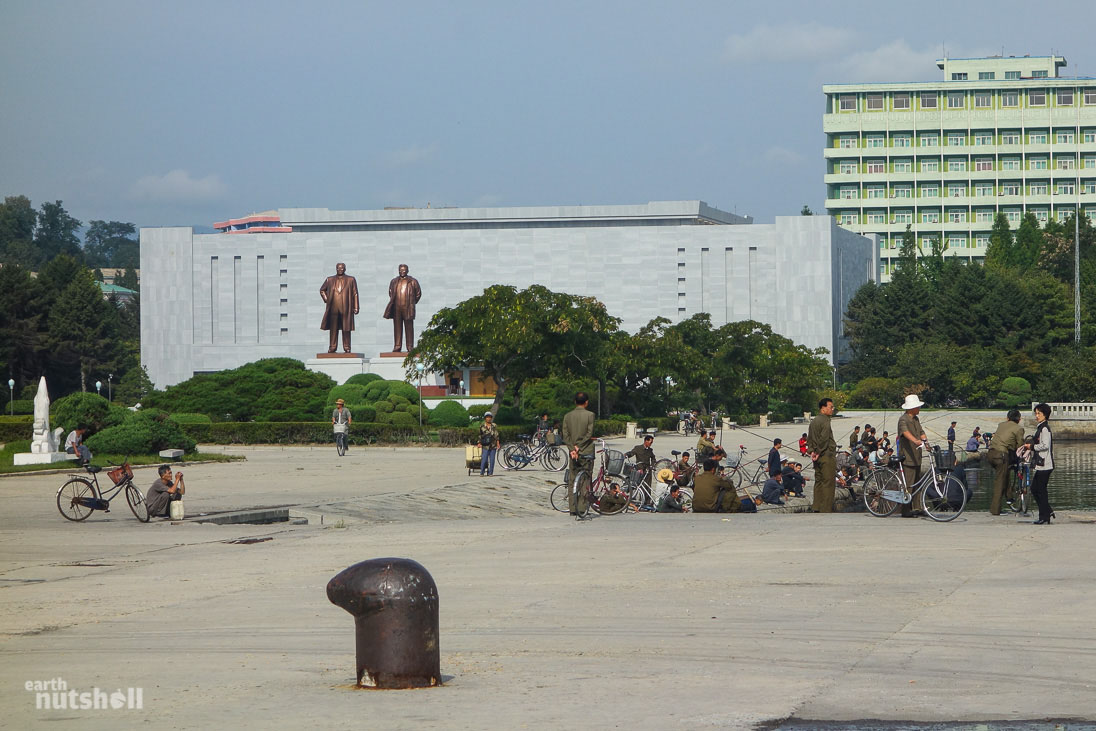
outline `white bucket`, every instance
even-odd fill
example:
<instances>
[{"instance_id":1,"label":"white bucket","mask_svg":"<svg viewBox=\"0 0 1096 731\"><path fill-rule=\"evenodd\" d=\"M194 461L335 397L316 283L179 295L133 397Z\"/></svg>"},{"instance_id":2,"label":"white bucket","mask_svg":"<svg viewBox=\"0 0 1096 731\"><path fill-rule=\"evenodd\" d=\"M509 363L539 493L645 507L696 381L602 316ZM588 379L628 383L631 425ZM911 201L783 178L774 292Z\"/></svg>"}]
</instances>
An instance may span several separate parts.
<instances>
[{"instance_id":1,"label":"white bucket","mask_svg":"<svg viewBox=\"0 0 1096 731\"><path fill-rule=\"evenodd\" d=\"M181 499L176 501L171 501L169 505L169 516L171 521L180 521L184 519L185 514L183 502Z\"/></svg>"}]
</instances>

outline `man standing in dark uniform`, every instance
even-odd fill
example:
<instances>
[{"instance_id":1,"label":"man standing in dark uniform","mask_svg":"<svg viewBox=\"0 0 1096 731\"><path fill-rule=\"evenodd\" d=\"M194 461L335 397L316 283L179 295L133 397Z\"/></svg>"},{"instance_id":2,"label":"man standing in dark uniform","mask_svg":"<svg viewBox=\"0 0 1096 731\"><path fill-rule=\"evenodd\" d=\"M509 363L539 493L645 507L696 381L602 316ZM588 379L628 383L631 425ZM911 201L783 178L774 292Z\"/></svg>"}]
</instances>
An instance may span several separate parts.
<instances>
[{"instance_id":1,"label":"man standing in dark uniform","mask_svg":"<svg viewBox=\"0 0 1096 731\"><path fill-rule=\"evenodd\" d=\"M336 275L327 277L320 289L321 299L327 304L320 329L329 331L329 353L336 353L338 335L341 330L344 353L351 353L351 332L354 328L354 317L359 311L359 296L355 278L346 274L346 265L339 262L336 266Z\"/></svg>"},{"instance_id":2,"label":"man standing in dark uniform","mask_svg":"<svg viewBox=\"0 0 1096 731\"><path fill-rule=\"evenodd\" d=\"M956 438L956 434L955 427L957 423L956 421L952 421L947 432L948 451L954 454L954 443Z\"/></svg>"},{"instance_id":3,"label":"man standing in dark uniform","mask_svg":"<svg viewBox=\"0 0 1096 731\"><path fill-rule=\"evenodd\" d=\"M922 460L921 445L927 438L920 424L918 416L920 408L923 404L915 394L909 394L902 405L905 412L899 419L897 430L902 468L907 490L911 491L921 475L921 464ZM904 503L901 507L901 517L916 517L921 513L914 511L911 503Z\"/></svg>"},{"instance_id":4,"label":"man standing in dark uniform","mask_svg":"<svg viewBox=\"0 0 1096 731\"><path fill-rule=\"evenodd\" d=\"M416 314L416 306L421 298L421 289L417 280L409 275L409 267L405 264L400 264L398 270L398 276L391 280L389 288L389 301L382 318L393 320L394 332L394 341L393 352L401 352L406 341L407 350L414 348L414 321Z\"/></svg>"},{"instance_id":5,"label":"man standing in dark uniform","mask_svg":"<svg viewBox=\"0 0 1096 731\"><path fill-rule=\"evenodd\" d=\"M594 414L587 409L588 395L584 392L578 392L575 397L576 407L565 416L562 425L562 437L570 455L569 481L572 485L578 470L586 471L588 475L592 474L594 447L593 438ZM585 514L587 507L585 494L576 495L572 489L569 493L569 510L572 515L581 516Z\"/></svg>"},{"instance_id":6,"label":"man standing in dark uniform","mask_svg":"<svg viewBox=\"0 0 1096 731\"><path fill-rule=\"evenodd\" d=\"M1000 515L1001 501L1009 486L1009 477L1010 467L1017 450L1024 444L1024 430L1019 424L1021 417L1020 411L1014 408L1009 411L1005 420L998 425L992 437L986 459L995 471L994 483L990 506L990 515ZM1006 499L1011 500L1013 496L1007 494Z\"/></svg>"},{"instance_id":7,"label":"man standing in dark uniform","mask_svg":"<svg viewBox=\"0 0 1096 731\"><path fill-rule=\"evenodd\" d=\"M819 403L820 414L811 421L808 431L807 446L815 467L815 478L813 508L814 512L833 513L836 473L836 443L833 436L831 420L835 410L833 399L823 398Z\"/></svg>"}]
</instances>

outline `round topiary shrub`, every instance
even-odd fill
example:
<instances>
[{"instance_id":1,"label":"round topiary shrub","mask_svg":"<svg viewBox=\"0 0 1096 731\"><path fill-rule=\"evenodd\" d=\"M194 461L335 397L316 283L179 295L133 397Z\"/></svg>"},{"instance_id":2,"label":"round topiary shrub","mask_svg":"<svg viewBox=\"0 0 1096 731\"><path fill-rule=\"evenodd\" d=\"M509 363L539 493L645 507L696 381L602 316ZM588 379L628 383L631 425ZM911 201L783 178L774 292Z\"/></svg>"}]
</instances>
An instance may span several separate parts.
<instances>
[{"instance_id":1,"label":"round topiary shrub","mask_svg":"<svg viewBox=\"0 0 1096 731\"><path fill-rule=\"evenodd\" d=\"M481 404L477 404L472 406L468 407L469 416L474 419L481 419L489 410L490 412L491 405Z\"/></svg>"},{"instance_id":2,"label":"round topiary shrub","mask_svg":"<svg viewBox=\"0 0 1096 731\"><path fill-rule=\"evenodd\" d=\"M428 422L431 426L448 427L467 427L469 422L469 411L457 400L442 400L432 411Z\"/></svg>"},{"instance_id":3,"label":"round topiary shrub","mask_svg":"<svg viewBox=\"0 0 1096 731\"><path fill-rule=\"evenodd\" d=\"M388 401L382 400L374 403L373 406L379 416L381 414L391 414L394 410L394 405Z\"/></svg>"},{"instance_id":4,"label":"round topiary shrub","mask_svg":"<svg viewBox=\"0 0 1096 731\"><path fill-rule=\"evenodd\" d=\"M111 404L107 399L92 393L77 392L58 400L51 405L51 423L53 427L60 426L67 432L81 425L86 426L94 433L123 422L129 412L124 408Z\"/></svg>"},{"instance_id":5,"label":"round topiary shrub","mask_svg":"<svg viewBox=\"0 0 1096 731\"><path fill-rule=\"evenodd\" d=\"M345 407L350 410L353 421L359 423L367 423L376 421L377 411L372 405L361 403L345 404Z\"/></svg>"},{"instance_id":6,"label":"round topiary shrub","mask_svg":"<svg viewBox=\"0 0 1096 731\"><path fill-rule=\"evenodd\" d=\"M421 398L415 386L402 381L388 381L391 385L389 396L396 395L407 399L410 403L417 404Z\"/></svg>"},{"instance_id":7,"label":"round topiary shrub","mask_svg":"<svg viewBox=\"0 0 1096 731\"><path fill-rule=\"evenodd\" d=\"M337 399L342 398L346 403L355 402L366 402L365 398L366 386L357 384L345 384L340 386L336 386L328 392L325 402L325 409L333 409Z\"/></svg>"},{"instance_id":8,"label":"round topiary shrub","mask_svg":"<svg viewBox=\"0 0 1096 731\"><path fill-rule=\"evenodd\" d=\"M34 414L34 404L33 400L12 400L9 407L11 414L16 415Z\"/></svg>"},{"instance_id":9,"label":"round topiary shrub","mask_svg":"<svg viewBox=\"0 0 1096 731\"><path fill-rule=\"evenodd\" d=\"M418 427L418 422L416 416L406 412L398 411L389 415L390 419L389 424L390 422L393 426L404 427Z\"/></svg>"},{"instance_id":10,"label":"round topiary shrub","mask_svg":"<svg viewBox=\"0 0 1096 731\"><path fill-rule=\"evenodd\" d=\"M179 424L170 419L166 413L153 409L147 409L130 415L123 423L105 429L91 436L86 444L93 453L124 455L149 454L165 449L182 449L188 453L195 451L196 443L182 432Z\"/></svg>"},{"instance_id":11,"label":"round topiary shrub","mask_svg":"<svg viewBox=\"0 0 1096 731\"><path fill-rule=\"evenodd\" d=\"M386 400L390 401L399 410L399 406L406 406L411 405L411 401L403 396L394 393L390 393Z\"/></svg>"},{"instance_id":12,"label":"round topiary shrub","mask_svg":"<svg viewBox=\"0 0 1096 731\"><path fill-rule=\"evenodd\" d=\"M349 378L344 385L359 385L365 387L375 381L384 380L381 376L375 373L364 373L355 375Z\"/></svg>"}]
</instances>

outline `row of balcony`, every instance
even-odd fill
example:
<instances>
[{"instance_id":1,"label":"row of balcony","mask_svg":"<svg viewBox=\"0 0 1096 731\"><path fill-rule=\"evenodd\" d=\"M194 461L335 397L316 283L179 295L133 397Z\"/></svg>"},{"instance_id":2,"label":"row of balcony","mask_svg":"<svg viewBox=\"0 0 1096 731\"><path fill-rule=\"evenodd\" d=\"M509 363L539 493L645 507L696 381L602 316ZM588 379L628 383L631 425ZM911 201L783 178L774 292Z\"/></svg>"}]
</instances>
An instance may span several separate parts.
<instances>
[{"instance_id":1,"label":"row of balcony","mask_svg":"<svg viewBox=\"0 0 1096 731\"><path fill-rule=\"evenodd\" d=\"M911 225L911 230L919 236L930 235L941 233L965 234L969 236L988 233L992 230L993 222L977 222L971 221L959 222L943 221L945 222L897 223L838 223L844 227L862 234L901 234L905 232L907 225ZM1009 222L1012 229L1017 229L1021 223L1017 220ZM1045 222L1046 218L1040 221Z\"/></svg>"},{"instance_id":2,"label":"row of balcony","mask_svg":"<svg viewBox=\"0 0 1096 731\"><path fill-rule=\"evenodd\" d=\"M997 127L1058 125L1065 126L1080 124L1096 123L1096 105L1046 109L1038 107L1018 108L953 110L921 110L913 112L849 112L829 113L823 114L823 131L828 133L862 131L885 131L893 129L916 128L927 129L957 127Z\"/></svg>"},{"instance_id":3,"label":"row of balcony","mask_svg":"<svg viewBox=\"0 0 1096 731\"><path fill-rule=\"evenodd\" d=\"M872 198L868 197L852 198L826 198L826 208L938 208L942 206L957 208L994 208L998 206L1031 205L1045 204L1060 207L1072 207L1080 200L1081 204L1096 203L1096 193L1074 193L977 196L926 196L915 198Z\"/></svg>"},{"instance_id":4,"label":"row of balcony","mask_svg":"<svg viewBox=\"0 0 1096 731\"><path fill-rule=\"evenodd\" d=\"M960 157L1006 155L1064 154L1074 156L1079 153L1089 153L1096 152L1096 142L1065 142L998 145L939 145L904 147L824 147L824 157L829 158L883 157L906 157L945 156Z\"/></svg>"},{"instance_id":5,"label":"row of balcony","mask_svg":"<svg viewBox=\"0 0 1096 731\"><path fill-rule=\"evenodd\" d=\"M841 185L853 185L859 183L903 183L985 181L990 182L998 180L1016 181L1027 180L1068 180L1096 178L1096 167L1065 169L1040 169L1016 170L1012 169L986 170L901 172L870 173L858 172L847 173L837 172L824 174L824 182L828 184Z\"/></svg>"}]
</instances>

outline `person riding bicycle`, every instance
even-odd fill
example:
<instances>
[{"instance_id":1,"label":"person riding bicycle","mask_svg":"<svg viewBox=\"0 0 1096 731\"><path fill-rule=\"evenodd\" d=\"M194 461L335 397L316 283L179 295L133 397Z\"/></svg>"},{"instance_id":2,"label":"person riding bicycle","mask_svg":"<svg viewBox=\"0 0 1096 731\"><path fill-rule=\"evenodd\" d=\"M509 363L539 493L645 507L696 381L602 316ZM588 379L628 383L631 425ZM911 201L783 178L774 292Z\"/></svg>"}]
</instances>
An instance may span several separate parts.
<instances>
[{"instance_id":1,"label":"person riding bicycle","mask_svg":"<svg viewBox=\"0 0 1096 731\"><path fill-rule=\"evenodd\" d=\"M182 472L177 473L173 482L171 478L171 466L164 464L157 469L159 477L150 487L146 494L145 501L149 516L169 517L170 502L182 499L185 489Z\"/></svg>"},{"instance_id":2,"label":"person riding bicycle","mask_svg":"<svg viewBox=\"0 0 1096 731\"><path fill-rule=\"evenodd\" d=\"M346 449L345 435L348 433L349 427L352 422L352 416L350 410L345 407L344 399L338 398L335 403L335 407L332 413L332 423L337 439L340 434L344 435L343 449Z\"/></svg>"},{"instance_id":3,"label":"person riding bicycle","mask_svg":"<svg viewBox=\"0 0 1096 731\"><path fill-rule=\"evenodd\" d=\"M570 456L570 466L569 476L572 481L580 469L592 476L594 450L593 431L595 418L593 413L588 410L588 395L581 391L575 394L575 408L563 417L562 436ZM569 495L569 509L571 514L577 517L585 514L587 507L585 494L576 494L573 490Z\"/></svg>"},{"instance_id":4,"label":"person riding bicycle","mask_svg":"<svg viewBox=\"0 0 1096 731\"><path fill-rule=\"evenodd\" d=\"M1010 490L1009 473L1014 468L1016 451L1024 444L1024 429L1020 426L1021 412L1014 407L1006 414L1006 419L999 424L991 440L986 460L994 469L994 481L989 511L991 515L1000 515L1002 496L1011 504L1014 496L1005 494Z\"/></svg>"}]
</instances>

